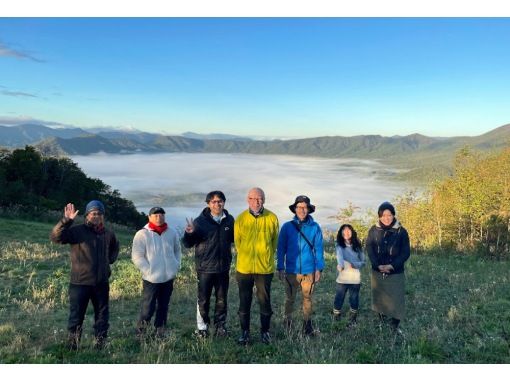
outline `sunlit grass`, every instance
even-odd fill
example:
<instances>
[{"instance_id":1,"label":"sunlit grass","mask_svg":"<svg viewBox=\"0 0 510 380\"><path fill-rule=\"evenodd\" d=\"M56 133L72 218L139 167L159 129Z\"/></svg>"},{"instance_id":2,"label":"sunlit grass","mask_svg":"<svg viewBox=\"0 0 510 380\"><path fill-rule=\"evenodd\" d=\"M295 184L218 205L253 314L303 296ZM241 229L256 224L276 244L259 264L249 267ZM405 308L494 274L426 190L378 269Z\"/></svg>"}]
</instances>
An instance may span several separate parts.
<instances>
[{"instance_id":1,"label":"sunlit grass","mask_svg":"<svg viewBox=\"0 0 510 380\"><path fill-rule=\"evenodd\" d=\"M300 333L300 309L296 310L296 328L288 335L282 328L284 287L275 277L272 289L273 320L272 327L273 344L269 346L260 343L258 305L254 302L252 309L252 346L242 347L235 344L240 330L237 317L238 291L233 275L229 292L228 321L231 336L198 341L194 338L196 301L196 278L191 251L184 250L183 261L171 300L169 316L169 335L161 340L149 335L141 341L136 338L134 332L140 306L141 280L139 272L130 261L131 234L125 232L120 235L122 246L118 261L112 266L109 343L104 352L99 353L93 349L92 329L93 313L89 305L81 349L77 353L65 350L68 311L69 247L46 242L52 225L37 223L37 228L30 229L32 222L15 221L17 227L25 232L22 237L9 235L12 220L0 219L0 266L0 362L5 363L510 363L510 262L481 260L475 257L433 257L413 255L406 266L408 317L402 324L405 336L395 336L387 325L381 328L370 307L369 267L364 268L360 300L361 304L357 328L347 328L346 321L334 321L331 314L335 287L335 259L331 251L326 256L327 266L314 296L315 321L321 333L312 339L302 337Z\"/></svg>"}]
</instances>

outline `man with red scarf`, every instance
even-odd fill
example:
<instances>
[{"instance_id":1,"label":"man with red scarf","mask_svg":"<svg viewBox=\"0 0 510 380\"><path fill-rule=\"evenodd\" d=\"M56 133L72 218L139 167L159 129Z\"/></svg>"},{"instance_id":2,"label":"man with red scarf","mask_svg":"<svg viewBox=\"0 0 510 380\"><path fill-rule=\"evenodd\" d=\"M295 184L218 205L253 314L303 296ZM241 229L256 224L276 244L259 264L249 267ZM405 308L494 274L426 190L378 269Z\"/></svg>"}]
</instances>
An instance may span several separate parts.
<instances>
[{"instance_id":1,"label":"man with red scarf","mask_svg":"<svg viewBox=\"0 0 510 380\"><path fill-rule=\"evenodd\" d=\"M71 202L65 206L63 218L58 222L51 232L50 239L55 243L71 245L71 272L69 290L69 296L70 312L68 322L68 348L73 351L78 349L82 333L82 327L89 301L91 301L94 309L94 326L95 348L101 349L105 346L109 324L109 289L110 265L117 259L119 251L119 243L114 233L104 227L104 218L105 208L102 202L94 200L86 204L84 224L73 225L74 220L79 212Z\"/></svg>"},{"instance_id":2,"label":"man with red scarf","mask_svg":"<svg viewBox=\"0 0 510 380\"><path fill-rule=\"evenodd\" d=\"M134 235L132 247L132 261L141 272L143 281L143 290L141 310L137 326L137 334L142 337L155 312L154 326L156 330L156 336L164 338L170 299L173 289L173 283L181 264L181 253L180 242L177 231L173 228L169 227L165 221L165 210L160 207L154 207L149 210L148 223Z\"/></svg>"}]
</instances>

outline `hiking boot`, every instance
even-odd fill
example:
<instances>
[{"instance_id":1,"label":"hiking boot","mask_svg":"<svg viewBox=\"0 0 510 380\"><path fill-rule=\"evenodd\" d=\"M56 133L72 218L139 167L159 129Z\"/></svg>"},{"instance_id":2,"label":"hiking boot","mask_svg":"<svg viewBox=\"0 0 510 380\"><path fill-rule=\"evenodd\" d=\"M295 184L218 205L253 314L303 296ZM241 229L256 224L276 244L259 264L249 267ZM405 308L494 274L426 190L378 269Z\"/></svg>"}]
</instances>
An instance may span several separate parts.
<instances>
[{"instance_id":1,"label":"hiking boot","mask_svg":"<svg viewBox=\"0 0 510 380\"><path fill-rule=\"evenodd\" d=\"M70 351L77 351L79 347L80 339L80 338L77 333L69 333L68 336L67 345L67 349Z\"/></svg>"},{"instance_id":2,"label":"hiking boot","mask_svg":"<svg viewBox=\"0 0 510 380\"><path fill-rule=\"evenodd\" d=\"M394 329L394 332L396 336L400 336L403 337L404 335L404 334L403 330L398 327Z\"/></svg>"},{"instance_id":3,"label":"hiking boot","mask_svg":"<svg viewBox=\"0 0 510 380\"><path fill-rule=\"evenodd\" d=\"M146 331L146 327L144 326L138 325L135 329L135 335L137 339L143 339L145 337Z\"/></svg>"},{"instance_id":4,"label":"hiking boot","mask_svg":"<svg viewBox=\"0 0 510 380\"><path fill-rule=\"evenodd\" d=\"M163 326L159 326L161 327L157 327L156 330L155 334L156 338L161 339L165 338L167 335L167 331L165 327Z\"/></svg>"},{"instance_id":5,"label":"hiking boot","mask_svg":"<svg viewBox=\"0 0 510 380\"><path fill-rule=\"evenodd\" d=\"M302 331L303 335L308 336L312 336L314 335L314 331L311 320L309 320L303 322L303 326Z\"/></svg>"},{"instance_id":6,"label":"hiking boot","mask_svg":"<svg viewBox=\"0 0 510 380\"><path fill-rule=\"evenodd\" d=\"M96 337L94 344L94 349L99 350L103 350L106 345L107 341L106 337L104 337L98 336L100 337Z\"/></svg>"},{"instance_id":7,"label":"hiking boot","mask_svg":"<svg viewBox=\"0 0 510 380\"><path fill-rule=\"evenodd\" d=\"M82 330L79 328L74 332L69 332L68 335L67 346L68 350L73 351L74 351L78 350L80 343Z\"/></svg>"},{"instance_id":8,"label":"hiking boot","mask_svg":"<svg viewBox=\"0 0 510 380\"><path fill-rule=\"evenodd\" d=\"M224 337L228 336L228 332L224 325L220 325L216 327L215 332L215 337Z\"/></svg>"},{"instance_id":9,"label":"hiking boot","mask_svg":"<svg viewBox=\"0 0 510 380\"><path fill-rule=\"evenodd\" d=\"M268 345L271 344L271 337L269 331L265 331L267 332L261 332L261 342Z\"/></svg>"},{"instance_id":10,"label":"hiking boot","mask_svg":"<svg viewBox=\"0 0 510 380\"><path fill-rule=\"evenodd\" d=\"M241 335L238 340L238 344L241 345L248 345L251 341L250 333L249 330L243 330Z\"/></svg>"},{"instance_id":11,"label":"hiking boot","mask_svg":"<svg viewBox=\"0 0 510 380\"><path fill-rule=\"evenodd\" d=\"M347 326L350 327L355 327L357 324L357 319L358 311L353 309L351 309L349 313L349 321Z\"/></svg>"},{"instance_id":12,"label":"hiking boot","mask_svg":"<svg viewBox=\"0 0 510 380\"><path fill-rule=\"evenodd\" d=\"M208 330L195 330L194 334L199 340L208 338L209 335Z\"/></svg>"},{"instance_id":13,"label":"hiking boot","mask_svg":"<svg viewBox=\"0 0 510 380\"><path fill-rule=\"evenodd\" d=\"M399 326L400 324L400 320L395 318L391 318L391 322L390 323L395 335L403 336L404 335L402 330L401 330Z\"/></svg>"},{"instance_id":14,"label":"hiking boot","mask_svg":"<svg viewBox=\"0 0 510 380\"><path fill-rule=\"evenodd\" d=\"M337 321L341 320L342 315L341 310L333 309L333 317L335 321Z\"/></svg>"}]
</instances>

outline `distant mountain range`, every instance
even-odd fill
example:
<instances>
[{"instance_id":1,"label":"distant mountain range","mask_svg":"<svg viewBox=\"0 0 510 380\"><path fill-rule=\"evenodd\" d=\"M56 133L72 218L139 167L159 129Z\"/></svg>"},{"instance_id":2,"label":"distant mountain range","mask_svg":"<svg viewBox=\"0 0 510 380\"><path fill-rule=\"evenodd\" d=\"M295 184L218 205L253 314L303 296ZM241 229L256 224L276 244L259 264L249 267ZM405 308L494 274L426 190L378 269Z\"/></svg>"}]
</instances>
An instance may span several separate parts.
<instances>
[{"instance_id":1,"label":"distant mountain range","mask_svg":"<svg viewBox=\"0 0 510 380\"><path fill-rule=\"evenodd\" d=\"M192 132L186 132L181 135L184 137L195 139L204 140L226 140L245 141L249 141L253 140L251 138L234 135L228 134L199 134Z\"/></svg>"},{"instance_id":2,"label":"distant mountain range","mask_svg":"<svg viewBox=\"0 0 510 380\"><path fill-rule=\"evenodd\" d=\"M8 127L0 125L0 146L12 148L31 144L46 155L87 155L103 151L107 153L150 153L165 152L216 153L237 153L299 155L335 158L357 158L376 159L394 163L399 162L404 166L415 168L419 166L450 165L451 159L456 151L467 145L477 150L487 151L509 146L510 140L510 123L478 136L470 137L465 136L444 138L428 137L420 134L386 137L378 135L362 135L350 137L332 136L287 140L255 140L239 136L220 134L202 135L188 132L182 136L173 136L135 131L107 130L96 129L94 133L80 128L64 128L56 129L37 124L22 124Z\"/></svg>"}]
</instances>

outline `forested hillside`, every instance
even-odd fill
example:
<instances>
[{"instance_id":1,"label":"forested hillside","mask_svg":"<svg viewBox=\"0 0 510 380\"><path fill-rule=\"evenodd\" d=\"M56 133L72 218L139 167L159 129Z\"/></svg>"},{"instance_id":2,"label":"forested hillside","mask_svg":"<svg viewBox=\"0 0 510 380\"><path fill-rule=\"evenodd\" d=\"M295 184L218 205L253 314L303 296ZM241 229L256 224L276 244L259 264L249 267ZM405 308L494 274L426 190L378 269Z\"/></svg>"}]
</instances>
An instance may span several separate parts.
<instances>
[{"instance_id":1,"label":"forested hillside","mask_svg":"<svg viewBox=\"0 0 510 380\"><path fill-rule=\"evenodd\" d=\"M398 204L403 222L409 227L414 246L422 250L438 250L444 252L452 249L464 253L476 253L495 258L510 257L510 147L501 152L486 155L467 149L460 150L457 154L454 165L454 174L444 180L431 184L425 194L408 194L399 198Z\"/></svg>"},{"instance_id":2,"label":"forested hillside","mask_svg":"<svg viewBox=\"0 0 510 380\"><path fill-rule=\"evenodd\" d=\"M23 149L17 149L11 152L2 152L0 158L0 207L8 212L14 210L30 214L35 214L50 210L61 211L68 202L74 203L78 209L83 211L86 203L93 199L98 199L105 203L108 221L134 227L140 227L146 220L145 216L137 211L133 203L129 200L122 198L118 190L112 190L110 186L96 178L90 178L69 158L44 157L32 147L27 146Z\"/></svg>"}]
</instances>

